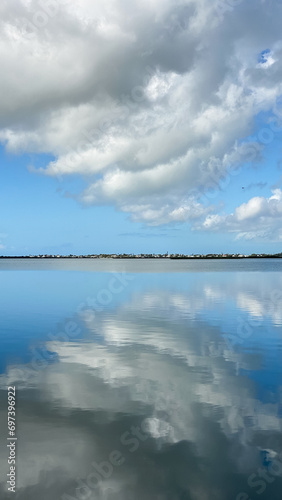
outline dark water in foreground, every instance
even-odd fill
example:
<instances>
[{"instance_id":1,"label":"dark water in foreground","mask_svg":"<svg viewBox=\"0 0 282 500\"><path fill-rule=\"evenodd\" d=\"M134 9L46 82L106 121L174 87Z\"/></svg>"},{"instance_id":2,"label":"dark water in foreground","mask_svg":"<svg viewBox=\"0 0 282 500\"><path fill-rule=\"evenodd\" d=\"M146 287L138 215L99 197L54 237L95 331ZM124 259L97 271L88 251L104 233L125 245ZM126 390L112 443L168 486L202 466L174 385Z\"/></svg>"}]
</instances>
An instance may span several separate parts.
<instances>
[{"instance_id":1,"label":"dark water in foreground","mask_svg":"<svg viewBox=\"0 0 282 500\"><path fill-rule=\"evenodd\" d=\"M1 299L0 372L0 499L43 500L106 499L129 500L282 500L282 262L274 259L247 261L48 261L0 261ZM8 455L7 386L16 386L16 493L7 492Z\"/></svg>"}]
</instances>

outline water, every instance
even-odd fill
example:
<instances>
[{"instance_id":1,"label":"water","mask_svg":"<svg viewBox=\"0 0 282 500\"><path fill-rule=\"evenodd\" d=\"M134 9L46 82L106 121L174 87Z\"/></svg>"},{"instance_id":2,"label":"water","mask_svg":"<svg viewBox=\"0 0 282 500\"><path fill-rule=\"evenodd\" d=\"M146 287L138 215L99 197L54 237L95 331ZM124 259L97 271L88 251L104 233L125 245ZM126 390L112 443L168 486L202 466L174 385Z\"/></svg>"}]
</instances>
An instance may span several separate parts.
<instances>
[{"instance_id":1,"label":"water","mask_svg":"<svg viewBox=\"0 0 282 500\"><path fill-rule=\"evenodd\" d=\"M194 261L20 260L0 260L1 297L0 410L0 499L33 500L114 499L121 500L227 500L282 499L282 262L276 259L239 261ZM7 492L8 455L7 440L7 386L16 386L16 432L17 438L16 493Z\"/></svg>"}]
</instances>

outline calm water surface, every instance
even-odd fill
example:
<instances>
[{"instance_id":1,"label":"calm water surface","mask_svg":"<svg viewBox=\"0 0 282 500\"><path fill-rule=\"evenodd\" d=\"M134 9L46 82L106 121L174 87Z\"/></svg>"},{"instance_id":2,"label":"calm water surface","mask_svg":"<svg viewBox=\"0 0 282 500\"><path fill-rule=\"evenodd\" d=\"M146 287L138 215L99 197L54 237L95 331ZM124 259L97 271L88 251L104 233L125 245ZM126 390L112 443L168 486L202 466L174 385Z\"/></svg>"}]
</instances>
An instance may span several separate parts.
<instances>
[{"instance_id":1,"label":"calm water surface","mask_svg":"<svg viewBox=\"0 0 282 500\"><path fill-rule=\"evenodd\" d=\"M0 406L0 499L43 500L106 499L129 500L282 500L282 262L276 259L239 261L181 261L31 260L0 260L1 299ZM17 408L17 484L16 493L7 492L7 386L16 386Z\"/></svg>"}]
</instances>

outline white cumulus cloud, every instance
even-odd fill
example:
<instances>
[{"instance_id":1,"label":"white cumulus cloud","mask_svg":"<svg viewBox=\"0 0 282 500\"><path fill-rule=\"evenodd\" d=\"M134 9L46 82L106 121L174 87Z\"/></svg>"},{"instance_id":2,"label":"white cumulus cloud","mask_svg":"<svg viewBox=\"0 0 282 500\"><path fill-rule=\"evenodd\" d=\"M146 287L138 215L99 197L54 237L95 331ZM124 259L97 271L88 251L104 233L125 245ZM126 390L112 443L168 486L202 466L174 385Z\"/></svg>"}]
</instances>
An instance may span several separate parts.
<instances>
[{"instance_id":1,"label":"white cumulus cloud","mask_svg":"<svg viewBox=\"0 0 282 500\"><path fill-rule=\"evenodd\" d=\"M281 218L282 214L282 191L279 189L275 189L269 198L261 197L252 197L249 201L238 206L232 214L219 215L219 214L208 215L203 222L197 225L197 229L219 232L231 232L236 233L236 238L239 239L269 238L278 241L282 240Z\"/></svg>"},{"instance_id":2,"label":"white cumulus cloud","mask_svg":"<svg viewBox=\"0 0 282 500\"><path fill-rule=\"evenodd\" d=\"M51 176L83 175L88 187L77 197L85 205L112 205L131 214L133 219L155 225L170 222L193 221L206 215L206 209L199 201L200 197L213 184L226 177L227 173L259 155L262 144L255 143L244 150L237 145L254 130L254 117L260 112L272 109L282 92L282 46L280 21L282 12L282 3L274 2L270 11L267 3L259 0L243 1L222 11L222 0L149 1L111 0L107 2L83 0L74 4L67 0L49 0L46 4L33 0L17 0L1 4L0 43L1 80L0 85L0 140L10 152L50 153L54 158L39 172ZM245 211L259 210L255 201Z\"/></svg>"}]
</instances>

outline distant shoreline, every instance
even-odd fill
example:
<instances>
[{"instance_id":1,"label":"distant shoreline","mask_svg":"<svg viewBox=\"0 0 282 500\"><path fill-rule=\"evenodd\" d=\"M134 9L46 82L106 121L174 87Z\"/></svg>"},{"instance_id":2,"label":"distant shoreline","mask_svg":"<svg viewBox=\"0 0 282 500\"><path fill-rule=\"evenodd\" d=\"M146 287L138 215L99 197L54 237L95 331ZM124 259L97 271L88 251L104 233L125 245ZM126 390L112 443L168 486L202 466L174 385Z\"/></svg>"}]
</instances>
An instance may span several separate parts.
<instances>
[{"instance_id":1,"label":"distant shoreline","mask_svg":"<svg viewBox=\"0 0 282 500\"><path fill-rule=\"evenodd\" d=\"M103 254L74 255L51 255L47 254L45 255L1 256L0 259L159 259L182 260L216 259L237 259L260 258L282 258L282 252L277 254L252 254L248 255L238 254L198 254L194 255L176 254Z\"/></svg>"}]
</instances>

